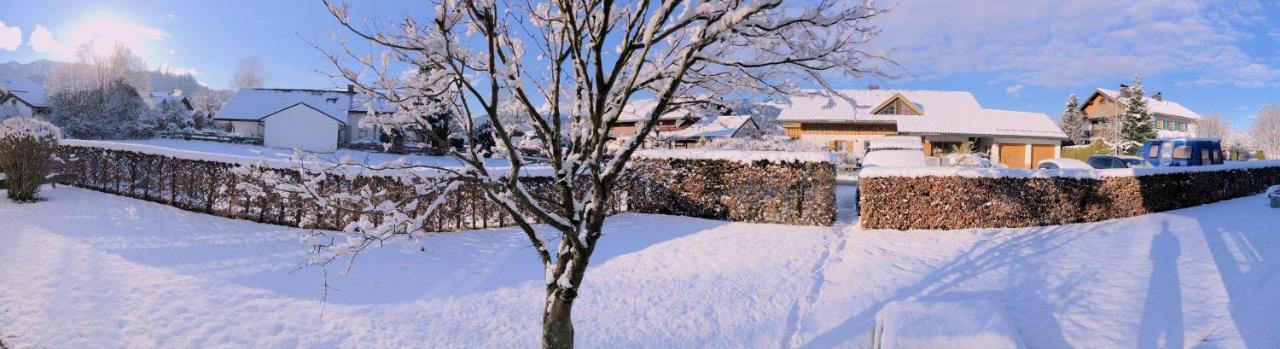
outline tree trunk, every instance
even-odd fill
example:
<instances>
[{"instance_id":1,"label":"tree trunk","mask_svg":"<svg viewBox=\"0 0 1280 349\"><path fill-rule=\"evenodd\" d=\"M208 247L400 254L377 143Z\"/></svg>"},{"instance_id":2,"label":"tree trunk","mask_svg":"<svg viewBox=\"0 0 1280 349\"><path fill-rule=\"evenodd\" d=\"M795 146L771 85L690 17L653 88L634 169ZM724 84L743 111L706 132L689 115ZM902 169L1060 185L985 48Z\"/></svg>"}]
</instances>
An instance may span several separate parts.
<instances>
[{"instance_id":1,"label":"tree trunk","mask_svg":"<svg viewBox=\"0 0 1280 349\"><path fill-rule=\"evenodd\" d=\"M572 289L564 289L554 285L548 288L548 294L546 311L544 312L542 345L543 349L570 349L574 347L574 331L571 316L573 302L576 297L576 291Z\"/></svg>"}]
</instances>

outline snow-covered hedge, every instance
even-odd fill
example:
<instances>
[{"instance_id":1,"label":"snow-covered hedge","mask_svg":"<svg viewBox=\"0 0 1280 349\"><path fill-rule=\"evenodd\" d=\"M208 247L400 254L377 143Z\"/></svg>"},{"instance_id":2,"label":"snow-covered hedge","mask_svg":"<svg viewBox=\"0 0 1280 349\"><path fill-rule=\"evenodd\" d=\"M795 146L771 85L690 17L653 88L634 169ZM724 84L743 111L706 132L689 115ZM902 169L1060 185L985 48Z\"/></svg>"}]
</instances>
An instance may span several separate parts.
<instances>
[{"instance_id":1,"label":"snow-covered hedge","mask_svg":"<svg viewBox=\"0 0 1280 349\"><path fill-rule=\"evenodd\" d=\"M110 142L71 141L57 149L61 157L78 159L66 171L77 176L76 186L165 204L192 211L279 225L337 230L362 218L347 212L340 212L297 196L261 189L296 184L299 171L280 161L256 161L252 172L243 169L247 159L243 157ZM630 210L742 221L805 224L830 224L834 218L834 168L829 162L779 161L756 157L752 163L721 160L669 160L638 159L633 162L635 174L669 173L676 175L659 181L628 179L609 205L610 214ZM506 226L514 223L504 210L486 199L479 184L463 184L449 195L428 219L428 228L435 232ZM381 200L399 201L414 191L414 184L445 185L442 178L431 176L388 176L376 172L371 175L339 175L324 179L321 196L333 202L364 199L355 193L369 184ZM549 176L526 176L521 180L536 197L555 198L557 194ZM697 178L710 179L722 185L706 185L689 194L671 192L681 183L695 183ZM271 177L253 171L271 171Z\"/></svg>"},{"instance_id":2,"label":"snow-covered hedge","mask_svg":"<svg viewBox=\"0 0 1280 349\"><path fill-rule=\"evenodd\" d=\"M919 169L867 169L862 172L860 205L863 227L879 229L943 229L1021 227L1091 222L1128 217L1189 207L1257 194L1280 182L1280 161L1256 161L1210 166L1112 170L1057 170L1041 171L998 169L929 168Z\"/></svg>"},{"instance_id":3,"label":"snow-covered hedge","mask_svg":"<svg viewBox=\"0 0 1280 349\"><path fill-rule=\"evenodd\" d=\"M831 225L835 218L835 166L826 154L737 151L713 151L690 150L686 151L644 151L632 163L633 182L628 193L629 211L667 214L746 222L791 224L800 225Z\"/></svg>"},{"instance_id":4,"label":"snow-covered hedge","mask_svg":"<svg viewBox=\"0 0 1280 349\"><path fill-rule=\"evenodd\" d=\"M43 185L50 172L50 162L61 133L57 127L47 122L35 118L15 117L0 122L0 172L4 172L4 181L8 197L12 200L22 202L35 200L41 185Z\"/></svg>"},{"instance_id":5,"label":"snow-covered hedge","mask_svg":"<svg viewBox=\"0 0 1280 349\"><path fill-rule=\"evenodd\" d=\"M170 151L157 154L112 148L99 148L77 141L59 148L62 157L79 159L67 170L79 176L75 186L166 204L187 210L278 225L337 230L361 218L348 213L321 207L312 201L273 192L261 193L253 189L290 183L262 183L261 177L235 170L243 161L223 162L219 154L196 154ZM486 199L479 187L464 185L450 195L429 219L428 228L434 231L450 231L513 225L512 219L500 208ZM386 200L395 200L409 194L414 188L407 181L430 181L438 179L430 176L379 176L332 176L323 184L324 196L338 199L360 197L351 193L370 182ZM554 197L549 177L530 177L523 180L533 193L546 192L542 197ZM261 162L260 171L272 171L286 178L297 178L297 170L283 167L276 163ZM616 202L610 207L623 207ZM178 156L194 156L197 160Z\"/></svg>"},{"instance_id":6,"label":"snow-covered hedge","mask_svg":"<svg viewBox=\"0 0 1280 349\"><path fill-rule=\"evenodd\" d=\"M636 159L674 159L697 160L720 160L744 163L750 163L759 161L776 162L802 162L835 163L839 160L834 154L827 152L795 152L773 151L756 151L721 149L651 149L637 151L632 157Z\"/></svg>"}]
</instances>

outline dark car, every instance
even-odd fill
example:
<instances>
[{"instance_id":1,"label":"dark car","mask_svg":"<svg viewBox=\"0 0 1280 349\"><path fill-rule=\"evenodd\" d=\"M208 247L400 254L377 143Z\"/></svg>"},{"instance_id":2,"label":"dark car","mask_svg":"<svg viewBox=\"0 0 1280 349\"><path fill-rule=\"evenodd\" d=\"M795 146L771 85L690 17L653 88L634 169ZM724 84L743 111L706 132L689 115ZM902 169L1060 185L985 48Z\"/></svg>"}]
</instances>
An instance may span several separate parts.
<instances>
[{"instance_id":1,"label":"dark car","mask_svg":"<svg viewBox=\"0 0 1280 349\"><path fill-rule=\"evenodd\" d=\"M1096 169L1140 168L1148 168L1153 167L1150 163L1143 159L1135 156L1111 155L1095 155L1090 157L1087 163L1092 167Z\"/></svg>"},{"instance_id":2,"label":"dark car","mask_svg":"<svg viewBox=\"0 0 1280 349\"><path fill-rule=\"evenodd\" d=\"M1142 148L1140 155L1153 165L1159 167L1182 166L1197 166L1218 165L1223 163L1220 140L1211 138L1176 138L1174 139L1157 139L1148 141Z\"/></svg>"}]
</instances>

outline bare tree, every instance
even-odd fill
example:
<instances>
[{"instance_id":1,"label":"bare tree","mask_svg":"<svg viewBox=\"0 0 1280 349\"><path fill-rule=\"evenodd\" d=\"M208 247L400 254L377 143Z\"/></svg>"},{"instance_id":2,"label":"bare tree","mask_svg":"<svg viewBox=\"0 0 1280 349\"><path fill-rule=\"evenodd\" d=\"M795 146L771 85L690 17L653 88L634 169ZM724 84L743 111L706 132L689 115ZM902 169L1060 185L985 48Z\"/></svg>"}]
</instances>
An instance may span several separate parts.
<instances>
[{"instance_id":1,"label":"bare tree","mask_svg":"<svg viewBox=\"0 0 1280 349\"><path fill-rule=\"evenodd\" d=\"M245 58L240 61L237 71L233 78L232 87L236 89L247 88L258 88L263 86L268 77L264 69L261 59L256 56L251 56Z\"/></svg>"},{"instance_id":2,"label":"bare tree","mask_svg":"<svg viewBox=\"0 0 1280 349\"><path fill-rule=\"evenodd\" d=\"M1269 157L1274 157L1280 154L1280 105L1270 104L1263 107L1256 115L1254 125L1250 130L1250 135L1256 147L1264 152Z\"/></svg>"},{"instance_id":3,"label":"bare tree","mask_svg":"<svg viewBox=\"0 0 1280 349\"><path fill-rule=\"evenodd\" d=\"M1201 119L1196 127L1196 133L1198 137L1216 138L1224 142L1228 140L1234 132L1231 121L1225 118L1220 114L1215 113L1206 116Z\"/></svg>"},{"instance_id":4,"label":"bare tree","mask_svg":"<svg viewBox=\"0 0 1280 349\"><path fill-rule=\"evenodd\" d=\"M149 74L143 60L132 52L127 46L115 46L109 55L99 55L95 49L94 42L90 41L77 48L77 62L57 66L49 74L46 87L50 94L64 92L74 92L98 89L102 89L116 81L123 81L141 94L149 93L151 85Z\"/></svg>"},{"instance_id":5,"label":"bare tree","mask_svg":"<svg viewBox=\"0 0 1280 349\"><path fill-rule=\"evenodd\" d=\"M809 81L839 99L827 80L832 77L890 77L886 71L895 67L884 55L862 51L879 31L868 21L885 10L867 2L820 0L785 7L782 0L647 1L479 1L433 0L433 10L384 23L349 19L349 4L326 3L332 16L366 47L370 43L382 52L358 54L340 37L341 50L325 52L340 72L334 77L347 80L362 94L395 104L415 103L414 112L374 113L365 122L389 131L405 126L428 128L434 114L452 113L467 134L486 124L509 163L497 168L486 165L478 141L448 152L460 165L453 167L397 164L357 165L362 173L397 173L398 178L421 176L425 172L442 179L417 181L416 197L388 202L373 188L361 189L359 201L315 196L325 176L352 170L350 164L305 165L298 185L274 185L275 190L303 195L363 218L333 238L320 231L310 240L320 252L314 262L324 263L394 237L423 234L424 220L448 193L466 183L483 189L485 197L509 213L536 251L545 272L542 345L547 348L572 348L574 332L570 313L603 230L609 203L625 178L632 155L656 129L658 117L672 109L737 95L763 95L777 101L799 93L821 93L802 89L795 81ZM630 137L612 152L607 150L612 126L630 101L649 97L656 102ZM527 178L517 175L535 165L553 176L551 195L535 196ZM519 150L520 133L531 139L543 162L536 164ZM556 241L538 234L535 223L555 232ZM438 145L448 142L433 133L425 133Z\"/></svg>"}]
</instances>

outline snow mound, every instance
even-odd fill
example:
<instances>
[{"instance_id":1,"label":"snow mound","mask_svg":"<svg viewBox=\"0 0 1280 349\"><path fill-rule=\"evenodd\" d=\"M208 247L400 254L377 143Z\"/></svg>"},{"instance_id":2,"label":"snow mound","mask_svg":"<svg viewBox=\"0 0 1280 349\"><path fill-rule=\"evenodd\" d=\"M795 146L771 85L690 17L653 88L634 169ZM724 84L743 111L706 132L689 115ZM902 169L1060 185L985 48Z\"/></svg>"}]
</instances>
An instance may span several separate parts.
<instances>
[{"instance_id":1,"label":"snow mound","mask_svg":"<svg viewBox=\"0 0 1280 349\"><path fill-rule=\"evenodd\" d=\"M1020 337L995 303L987 301L945 302L930 303L916 302L894 302L888 304L876 314L876 326L872 336L872 349L923 348L945 349L952 348L1021 349L1025 347Z\"/></svg>"},{"instance_id":2,"label":"snow mound","mask_svg":"<svg viewBox=\"0 0 1280 349\"><path fill-rule=\"evenodd\" d=\"M1023 169L988 168L931 167L927 168L898 168L880 167L864 169L859 175L863 178L886 177L956 177L979 178L1059 178L1098 179L1116 177L1133 177L1170 174L1253 169L1280 167L1280 160L1270 160L1266 161L1230 162L1220 165L1181 167L1162 167L1095 170L1091 169L1029 170Z\"/></svg>"},{"instance_id":3,"label":"snow mound","mask_svg":"<svg viewBox=\"0 0 1280 349\"><path fill-rule=\"evenodd\" d=\"M923 145L921 140L919 137L907 136L886 136L884 137L876 138L870 141L869 150L916 150L923 151Z\"/></svg>"},{"instance_id":4,"label":"snow mound","mask_svg":"<svg viewBox=\"0 0 1280 349\"><path fill-rule=\"evenodd\" d=\"M921 150L911 150L897 149L895 150L875 150L868 153L865 157L862 164L864 168L922 168L927 166L926 160Z\"/></svg>"},{"instance_id":5,"label":"snow mound","mask_svg":"<svg viewBox=\"0 0 1280 349\"><path fill-rule=\"evenodd\" d=\"M7 119L0 123L0 139L9 138L34 138L43 139L48 138L57 139L61 138L60 128L50 123L36 118L22 117L15 117Z\"/></svg>"},{"instance_id":6,"label":"snow mound","mask_svg":"<svg viewBox=\"0 0 1280 349\"><path fill-rule=\"evenodd\" d=\"M782 162L818 162L837 163L838 159L835 155L828 152L793 152L771 151L751 151L720 149L652 149L648 150L641 150L634 153L634 158L666 159L722 160L749 163L759 161Z\"/></svg>"}]
</instances>

